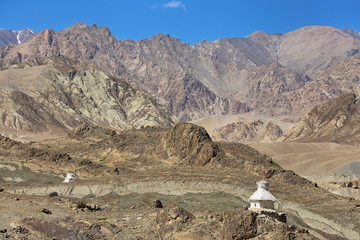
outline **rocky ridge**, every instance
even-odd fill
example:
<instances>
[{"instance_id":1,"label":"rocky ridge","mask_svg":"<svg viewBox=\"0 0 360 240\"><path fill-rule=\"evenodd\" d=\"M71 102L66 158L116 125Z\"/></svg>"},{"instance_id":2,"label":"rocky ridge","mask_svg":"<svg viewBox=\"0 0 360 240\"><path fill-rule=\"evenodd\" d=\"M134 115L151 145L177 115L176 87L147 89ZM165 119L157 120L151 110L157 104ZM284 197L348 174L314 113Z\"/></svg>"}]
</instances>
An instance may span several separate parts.
<instances>
[{"instance_id":1,"label":"rocky ridge","mask_svg":"<svg viewBox=\"0 0 360 240\"><path fill-rule=\"evenodd\" d=\"M315 106L312 110L308 112L292 131L283 136L279 141L316 142L333 142L345 144L359 144L360 141L359 136L359 125L358 121L359 117L359 95L354 93L349 93L332 100L327 103Z\"/></svg>"}]
</instances>

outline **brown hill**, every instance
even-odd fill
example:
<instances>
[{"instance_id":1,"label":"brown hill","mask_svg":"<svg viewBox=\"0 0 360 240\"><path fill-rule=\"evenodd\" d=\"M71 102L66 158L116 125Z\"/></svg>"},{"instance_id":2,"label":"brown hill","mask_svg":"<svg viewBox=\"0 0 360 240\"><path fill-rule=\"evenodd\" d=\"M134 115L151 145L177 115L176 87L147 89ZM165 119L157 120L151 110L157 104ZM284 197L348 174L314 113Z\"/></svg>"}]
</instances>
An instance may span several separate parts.
<instances>
[{"instance_id":1,"label":"brown hill","mask_svg":"<svg viewBox=\"0 0 360 240\"><path fill-rule=\"evenodd\" d=\"M172 126L177 120L167 109L159 104L153 97L121 80L111 77L93 66L85 65L80 65L78 61L65 57L50 57L35 59L24 64L8 66L0 72L0 97L1 101L0 108L2 119L0 126L1 132L16 138L35 139L37 134L39 137L52 138L64 135L78 125L86 123L111 127L115 129L136 128L147 126Z\"/></svg>"},{"instance_id":2,"label":"brown hill","mask_svg":"<svg viewBox=\"0 0 360 240\"><path fill-rule=\"evenodd\" d=\"M304 117L291 132L282 137L279 141L317 142L333 142L349 144L360 144L359 112L360 114L359 105L359 98L358 94L350 93L352 94L347 94L332 100L327 103L315 106L311 111L307 113Z\"/></svg>"}]
</instances>

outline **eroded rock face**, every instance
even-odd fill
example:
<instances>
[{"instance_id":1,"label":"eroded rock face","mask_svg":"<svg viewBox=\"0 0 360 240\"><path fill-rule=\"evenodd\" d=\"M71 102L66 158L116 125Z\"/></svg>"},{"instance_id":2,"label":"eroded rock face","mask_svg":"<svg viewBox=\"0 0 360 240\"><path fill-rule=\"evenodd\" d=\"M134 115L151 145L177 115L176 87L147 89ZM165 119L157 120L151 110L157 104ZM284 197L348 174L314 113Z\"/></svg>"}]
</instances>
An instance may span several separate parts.
<instances>
[{"instance_id":1,"label":"eroded rock face","mask_svg":"<svg viewBox=\"0 0 360 240\"><path fill-rule=\"evenodd\" d=\"M289 68L284 67L280 63L276 62L269 65L265 65L259 66L255 68L250 72L248 81L246 85L244 85L238 97L242 100L247 100L246 102L253 108L259 109L266 99L270 97L275 98L287 92L290 92L302 87L307 83L311 81L310 77L304 74L295 72Z\"/></svg>"},{"instance_id":2,"label":"eroded rock face","mask_svg":"<svg viewBox=\"0 0 360 240\"><path fill-rule=\"evenodd\" d=\"M223 220L222 235L222 239L243 239L252 238L256 236L257 235L256 230L257 225L256 220L256 213L249 211L243 211L239 210L234 215L234 212L227 212L222 215Z\"/></svg>"},{"instance_id":3,"label":"eroded rock face","mask_svg":"<svg viewBox=\"0 0 360 240\"><path fill-rule=\"evenodd\" d=\"M1 101L0 112L3 117L0 126L3 133L23 135L30 134L52 133L61 135L82 124L95 124L111 127L115 129L136 128L147 126L170 126L177 122L176 118L163 106L158 103L153 97L121 80L112 77L94 67L79 65L79 62L66 57L49 57L51 58L36 59L25 64L12 66L0 72L2 88L0 90L0 97Z\"/></svg>"},{"instance_id":4,"label":"eroded rock face","mask_svg":"<svg viewBox=\"0 0 360 240\"><path fill-rule=\"evenodd\" d=\"M137 85L154 95L182 120L188 120L210 114L222 114L227 113L232 109L248 110L244 104L224 98L215 93L213 89L200 81L196 74L191 74L194 64L199 65L198 53L188 45L182 43L178 40L162 34L138 42L132 41L118 41L111 34L108 28L103 28L93 25L89 27L82 23L78 23L58 33L47 29L38 34L33 40L22 47L16 49L6 48L0 53L1 58L7 56L5 62L13 64L24 62L37 57L65 55L78 60L85 64L94 64L110 74ZM204 74L204 68L200 66L199 74L200 78L207 78Z\"/></svg>"},{"instance_id":5,"label":"eroded rock face","mask_svg":"<svg viewBox=\"0 0 360 240\"><path fill-rule=\"evenodd\" d=\"M360 112L359 107L359 94L351 93L342 96L324 104L316 106L309 112L303 118L294 129L279 140L280 141L319 142L324 141L351 144L357 144L360 142L359 135L360 131L358 121Z\"/></svg>"},{"instance_id":6,"label":"eroded rock face","mask_svg":"<svg viewBox=\"0 0 360 240\"><path fill-rule=\"evenodd\" d=\"M322 70L311 76L313 80L302 87L290 92L286 92L274 98L270 98L264 102L263 108L274 112L274 114L287 114L290 119L301 119L313 107L321 103L325 103L333 99L350 92L356 92L360 90L359 80L360 76L359 65L360 67L360 54L357 53L346 60L330 67Z\"/></svg>"}]
</instances>

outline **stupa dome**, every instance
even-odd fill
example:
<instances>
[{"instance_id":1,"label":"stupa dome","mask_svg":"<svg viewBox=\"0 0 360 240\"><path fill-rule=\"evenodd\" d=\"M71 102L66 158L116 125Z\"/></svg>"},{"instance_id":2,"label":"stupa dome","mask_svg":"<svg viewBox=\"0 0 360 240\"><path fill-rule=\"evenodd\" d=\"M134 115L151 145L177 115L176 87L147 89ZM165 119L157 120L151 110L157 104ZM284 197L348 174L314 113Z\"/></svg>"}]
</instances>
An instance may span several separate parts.
<instances>
[{"instance_id":1,"label":"stupa dome","mask_svg":"<svg viewBox=\"0 0 360 240\"><path fill-rule=\"evenodd\" d=\"M252 201L276 201L276 198L267 190L269 185L269 183L265 181L259 181L258 183L257 181L258 188L252 195L249 200Z\"/></svg>"}]
</instances>

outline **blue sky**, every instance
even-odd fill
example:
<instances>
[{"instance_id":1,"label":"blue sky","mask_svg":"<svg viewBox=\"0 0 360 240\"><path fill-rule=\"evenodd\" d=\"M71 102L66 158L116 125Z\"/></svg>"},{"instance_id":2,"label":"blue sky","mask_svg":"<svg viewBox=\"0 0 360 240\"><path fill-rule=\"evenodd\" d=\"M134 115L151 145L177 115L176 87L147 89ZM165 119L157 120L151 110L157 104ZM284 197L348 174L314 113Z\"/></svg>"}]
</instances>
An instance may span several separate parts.
<instances>
[{"instance_id":1,"label":"blue sky","mask_svg":"<svg viewBox=\"0 0 360 240\"><path fill-rule=\"evenodd\" d=\"M50 28L59 31L72 25L76 22L83 22L88 25L107 26L117 39L127 39L138 40L150 37L160 32L164 34L168 33L172 36L190 44L196 43L205 39L211 41L221 38L232 37L244 37L258 30L269 33L288 32L304 26L313 25L333 26L340 29L347 27L360 31L360 0L354 0L104 0L100 1L60 0L0 0L0 28L16 30L30 28L38 32L46 28Z\"/></svg>"}]
</instances>

